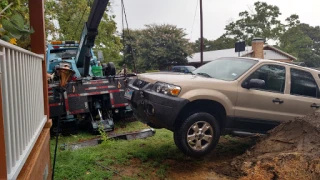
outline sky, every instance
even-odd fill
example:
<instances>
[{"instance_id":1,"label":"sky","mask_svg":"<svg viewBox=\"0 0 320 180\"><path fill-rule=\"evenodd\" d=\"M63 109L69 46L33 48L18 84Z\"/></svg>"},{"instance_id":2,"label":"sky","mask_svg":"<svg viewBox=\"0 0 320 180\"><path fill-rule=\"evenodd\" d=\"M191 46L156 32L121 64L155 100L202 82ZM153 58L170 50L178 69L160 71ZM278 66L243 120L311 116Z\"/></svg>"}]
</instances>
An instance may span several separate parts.
<instances>
[{"instance_id":1,"label":"sky","mask_svg":"<svg viewBox=\"0 0 320 180\"><path fill-rule=\"evenodd\" d=\"M132 29L142 29L147 24L172 24L184 29L187 34L186 38L194 41L200 37L200 9L199 0L123 0L125 5L129 27ZM225 26L232 21L237 20L239 12L247 10L249 12L254 9L254 3L257 0L203 0L203 11L204 33L204 37L210 40L214 40L223 34ZM278 6L282 14L279 19L283 21L292 14L298 14L301 22L316 26L320 25L320 0L264 0L269 4ZM121 12L121 0L112 0L112 13L116 16L115 20L117 24L118 31L121 31L122 27Z\"/></svg>"}]
</instances>

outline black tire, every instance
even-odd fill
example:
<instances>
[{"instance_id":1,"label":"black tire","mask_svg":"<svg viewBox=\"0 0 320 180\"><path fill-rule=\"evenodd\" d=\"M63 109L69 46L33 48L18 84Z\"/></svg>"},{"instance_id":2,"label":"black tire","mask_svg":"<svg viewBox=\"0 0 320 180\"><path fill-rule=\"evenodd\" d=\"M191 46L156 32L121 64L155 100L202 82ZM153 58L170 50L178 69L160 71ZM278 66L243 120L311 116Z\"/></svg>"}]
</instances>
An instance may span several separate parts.
<instances>
[{"instance_id":1,"label":"black tire","mask_svg":"<svg viewBox=\"0 0 320 180\"><path fill-rule=\"evenodd\" d=\"M177 147L185 154L192 157L198 158L203 156L207 154L213 150L217 144L219 140L220 136L220 129L219 124L215 117L208 113L203 112L199 112L193 114L186 119L174 132L174 140ZM189 133L191 138L195 139L189 143L187 137ZM204 125L206 125L205 131L202 132ZM198 128L198 132L196 132L196 128L196 124ZM194 126L194 128L191 127ZM211 134L211 139L210 137Z\"/></svg>"},{"instance_id":2,"label":"black tire","mask_svg":"<svg viewBox=\"0 0 320 180\"><path fill-rule=\"evenodd\" d=\"M116 75L116 70L115 66L113 62L108 62L110 63L107 63L106 71L106 75L108 76L112 76Z\"/></svg>"}]
</instances>

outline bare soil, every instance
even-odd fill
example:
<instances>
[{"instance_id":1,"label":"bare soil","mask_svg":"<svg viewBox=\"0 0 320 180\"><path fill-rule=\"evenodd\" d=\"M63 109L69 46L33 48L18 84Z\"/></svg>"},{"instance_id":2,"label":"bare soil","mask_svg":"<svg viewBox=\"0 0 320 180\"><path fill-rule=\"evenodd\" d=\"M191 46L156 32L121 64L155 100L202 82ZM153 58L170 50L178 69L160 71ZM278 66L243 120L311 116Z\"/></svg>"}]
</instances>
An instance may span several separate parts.
<instances>
[{"instance_id":1,"label":"bare soil","mask_svg":"<svg viewBox=\"0 0 320 180\"><path fill-rule=\"evenodd\" d=\"M198 165L184 162L173 162L169 163L171 167L168 176L169 179L204 179L208 180L223 179L260 180L274 180L278 179L293 180L320 180L320 113L314 113L301 118L297 118L291 121L283 123L272 130L265 137L254 137L231 139L233 140L222 138L219 143L220 147L207 156L203 162ZM247 151L245 149L247 144Z\"/></svg>"},{"instance_id":2,"label":"bare soil","mask_svg":"<svg viewBox=\"0 0 320 180\"><path fill-rule=\"evenodd\" d=\"M230 165L233 159L238 156L242 154L250 147L255 143L257 137L247 137L243 138L237 137L221 137L218 145L216 149L211 153L207 156L202 159L195 159L188 157L183 158L178 160L176 159L164 159L161 165L165 165L167 168L165 175L165 177L161 178L156 174L159 169L145 166L145 163L138 159L132 159L128 166L115 166L112 168L120 174L114 174L114 180L123 179L123 177L130 177L134 176L133 179L137 179L141 180L148 179L161 180L161 179L176 180L233 180L237 179L239 175L238 171L232 169Z\"/></svg>"},{"instance_id":3,"label":"bare soil","mask_svg":"<svg viewBox=\"0 0 320 180\"><path fill-rule=\"evenodd\" d=\"M301 179L320 180L320 113L314 113L306 116L302 118L298 118L292 121L283 123L270 131L266 137L262 139L254 146L244 154L234 159L231 164L234 170L239 172L242 180L256 179L263 180L286 179Z\"/></svg>"}]
</instances>

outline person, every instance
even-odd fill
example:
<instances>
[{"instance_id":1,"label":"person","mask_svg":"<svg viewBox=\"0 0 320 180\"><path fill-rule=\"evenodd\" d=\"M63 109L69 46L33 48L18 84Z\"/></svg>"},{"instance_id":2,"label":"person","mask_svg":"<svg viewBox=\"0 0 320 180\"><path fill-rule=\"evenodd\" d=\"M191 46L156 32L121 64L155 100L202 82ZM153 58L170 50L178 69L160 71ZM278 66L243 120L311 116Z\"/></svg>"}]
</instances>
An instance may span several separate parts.
<instances>
[{"instance_id":1,"label":"person","mask_svg":"<svg viewBox=\"0 0 320 180\"><path fill-rule=\"evenodd\" d=\"M51 74L47 73L47 80L52 80L54 76L54 74Z\"/></svg>"},{"instance_id":2,"label":"person","mask_svg":"<svg viewBox=\"0 0 320 180\"><path fill-rule=\"evenodd\" d=\"M126 75L127 73L127 71L126 64L123 64L123 68L120 72L120 75Z\"/></svg>"},{"instance_id":3,"label":"person","mask_svg":"<svg viewBox=\"0 0 320 180\"><path fill-rule=\"evenodd\" d=\"M56 74L59 74L57 73L56 72L56 69L60 67L61 66L57 65L55 66L55 71L52 74L48 73L47 74L47 80L50 81L48 80L53 80L55 75ZM62 67L62 68L67 69L71 69L70 65L66 64L65 63Z\"/></svg>"}]
</instances>

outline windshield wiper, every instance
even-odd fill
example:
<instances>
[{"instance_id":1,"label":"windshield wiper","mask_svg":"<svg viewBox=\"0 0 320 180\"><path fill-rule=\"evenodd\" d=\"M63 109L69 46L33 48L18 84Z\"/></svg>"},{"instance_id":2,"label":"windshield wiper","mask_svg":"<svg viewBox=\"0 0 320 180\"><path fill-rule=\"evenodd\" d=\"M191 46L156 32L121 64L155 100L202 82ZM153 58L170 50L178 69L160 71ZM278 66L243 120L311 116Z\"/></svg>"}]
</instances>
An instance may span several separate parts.
<instances>
[{"instance_id":1,"label":"windshield wiper","mask_svg":"<svg viewBox=\"0 0 320 180\"><path fill-rule=\"evenodd\" d=\"M213 77L211 76L210 75L206 73L201 72L196 74L199 75L211 78Z\"/></svg>"}]
</instances>

